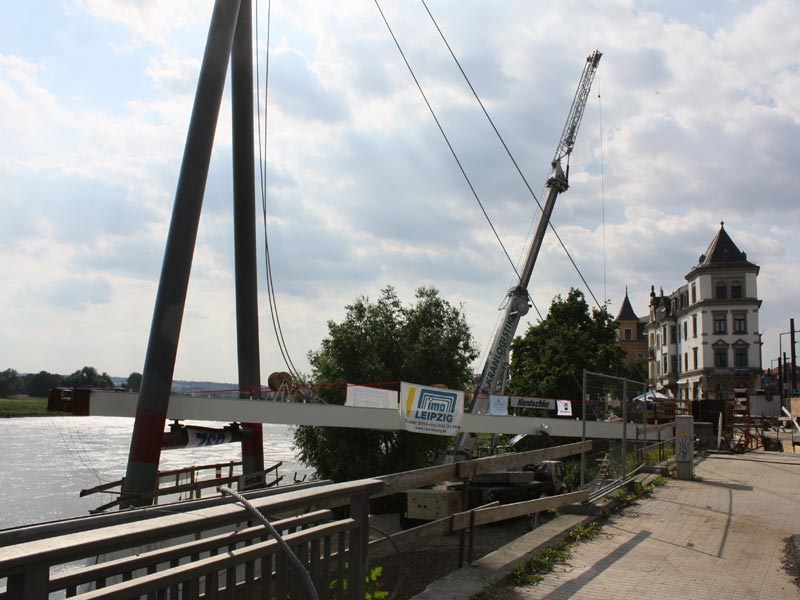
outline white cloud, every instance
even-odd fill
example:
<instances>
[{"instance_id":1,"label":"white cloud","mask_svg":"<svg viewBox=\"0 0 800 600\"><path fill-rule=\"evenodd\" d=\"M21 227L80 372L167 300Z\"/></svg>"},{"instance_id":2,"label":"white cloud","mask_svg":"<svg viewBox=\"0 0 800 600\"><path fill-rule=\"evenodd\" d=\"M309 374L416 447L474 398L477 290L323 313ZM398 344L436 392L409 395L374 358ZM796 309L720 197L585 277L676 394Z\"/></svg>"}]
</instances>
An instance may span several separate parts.
<instances>
[{"instance_id":1,"label":"white cloud","mask_svg":"<svg viewBox=\"0 0 800 600\"><path fill-rule=\"evenodd\" d=\"M572 0L560 3L435 2L430 7L535 191L539 193L586 55L596 46L604 53L594 91L602 94L603 154L596 93L591 96L572 161L571 189L558 200L553 220L599 299L610 298L615 313L627 285L637 313L645 314L650 287L678 288L723 221L734 240L762 270L759 282L767 356L775 333L787 329L797 293L794 234L799 219L794 160L799 153L800 7L788 0L706 6L701 14L693 4L626 0L612 3ZM71 371L79 367L30 342L31 332L47 326L59 336L76 337L82 327L117 343L113 352L100 352L91 337L83 336L74 353L99 369L122 375L141 368L160 263L212 2L79 0L80 14L65 15L86 27L85 36L110 35L117 53L112 63L132 85L110 95L64 94L68 74L59 68L57 45L36 55L0 50L0 202L8 218L0 222L0 275L19 295L0 303L0 319L15 354L0 354L0 369ZM451 301L462 302L479 343L486 344L513 273L454 162L375 8L366 2L274 2L267 157L272 260L284 333L298 367L326 333L325 321L342 318L346 304L361 293L375 297L387 282L409 300L418 285L437 285ZM536 209L421 6L386 4L385 12L451 141L514 260L522 253ZM231 203L230 111L227 96L220 115L175 377L235 380ZM531 292L540 309L581 282L550 232L533 275ZM81 291L44 317L18 300L33 289L42 301L72 280ZM265 297L261 301L263 373L283 368L270 333ZM265 66L266 10L260 16L261 68ZM80 76L90 85L98 75L86 64ZM79 46L80 38L58 41Z\"/></svg>"}]
</instances>

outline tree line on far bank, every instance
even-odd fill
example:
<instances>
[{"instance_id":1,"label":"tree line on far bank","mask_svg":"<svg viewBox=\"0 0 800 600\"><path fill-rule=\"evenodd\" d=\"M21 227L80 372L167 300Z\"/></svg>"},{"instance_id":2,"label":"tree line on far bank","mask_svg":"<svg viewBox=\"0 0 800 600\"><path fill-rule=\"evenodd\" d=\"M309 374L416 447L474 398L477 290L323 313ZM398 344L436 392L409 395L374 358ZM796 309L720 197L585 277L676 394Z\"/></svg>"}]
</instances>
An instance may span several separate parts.
<instances>
[{"instance_id":1,"label":"tree line on far bank","mask_svg":"<svg viewBox=\"0 0 800 600\"><path fill-rule=\"evenodd\" d=\"M70 374L65 375L43 371L38 373L20 374L12 367L0 372L0 397L7 398L21 394L34 397L47 397L50 389L54 387L73 387L114 388L114 383L110 375L105 372L99 373L95 367L86 366ZM141 383L141 374L135 372L130 374L125 386L133 391L138 391Z\"/></svg>"}]
</instances>

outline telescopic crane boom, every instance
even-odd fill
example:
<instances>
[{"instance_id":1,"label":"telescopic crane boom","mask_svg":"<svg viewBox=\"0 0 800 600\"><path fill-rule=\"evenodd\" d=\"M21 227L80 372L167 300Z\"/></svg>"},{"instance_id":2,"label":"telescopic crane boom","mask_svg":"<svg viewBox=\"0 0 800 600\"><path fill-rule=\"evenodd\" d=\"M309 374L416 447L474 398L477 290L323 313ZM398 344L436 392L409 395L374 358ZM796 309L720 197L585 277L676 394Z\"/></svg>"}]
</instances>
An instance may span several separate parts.
<instances>
[{"instance_id":1,"label":"telescopic crane boom","mask_svg":"<svg viewBox=\"0 0 800 600\"><path fill-rule=\"evenodd\" d=\"M546 201L522 271L517 285L508 291L506 300L504 317L495 334L474 395L470 413L486 412L489 401L489 394L495 390L502 371L501 367L510 347L520 320L530 309L528 286L557 197L568 189L569 157L572 151L591 87L602 53L596 50L588 56L559 142L551 166L552 171L545 185L549 188ZM471 454L477 434L462 434L458 438L455 451L465 454ZM562 166L562 159L566 159L566 170Z\"/></svg>"}]
</instances>

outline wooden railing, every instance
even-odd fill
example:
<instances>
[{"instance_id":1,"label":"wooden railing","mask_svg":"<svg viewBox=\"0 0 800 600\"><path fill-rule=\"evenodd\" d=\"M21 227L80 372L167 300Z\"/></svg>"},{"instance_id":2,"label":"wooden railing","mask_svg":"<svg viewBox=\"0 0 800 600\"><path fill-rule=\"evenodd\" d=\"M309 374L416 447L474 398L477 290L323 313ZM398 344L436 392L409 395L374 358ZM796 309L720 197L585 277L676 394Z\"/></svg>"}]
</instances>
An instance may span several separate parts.
<instances>
[{"instance_id":1,"label":"wooden railing","mask_svg":"<svg viewBox=\"0 0 800 600\"><path fill-rule=\"evenodd\" d=\"M253 522L241 505L210 498L181 505L169 505L83 518L0 532L0 590L5 577L7 590L0 594L0 600L42 600L66 596L80 600L145 598L155 600L226 597L305 598L300 574L265 528ZM471 538L477 526L588 501L589 493L584 491L500 505L496 502L455 514L369 543L369 499L454 480L468 484L475 475L519 468L532 463L591 451L591 440L538 450L477 459L351 482L304 487L281 493L275 488L248 496L252 504L273 523L308 570L320 598L364 598L367 554L372 560L432 538L456 532L468 532L471 558ZM461 561L467 536L462 536Z\"/></svg>"},{"instance_id":2,"label":"wooden railing","mask_svg":"<svg viewBox=\"0 0 800 600\"><path fill-rule=\"evenodd\" d=\"M173 600L188 598L214 598L220 593L254 595L266 598L304 597L300 574L264 528L250 526L247 511L232 502L208 508L37 539L0 547L0 578L6 578L6 592L0 595L1 600L43 600L53 593L82 600L138 598ZM284 539L305 564L320 598L364 598L366 556L368 540L369 497L382 489L384 484L378 480L369 479L298 490L252 500L253 505L272 520ZM339 516L313 507L330 502L348 505L347 515ZM94 563L102 555L102 562Z\"/></svg>"},{"instance_id":3,"label":"wooden railing","mask_svg":"<svg viewBox=\"0 0 800 600\"><path fill-rule=\"evenodd\" d=\"M201 499L204 490L213 489L218 490L220 486L228 486L234 489L244 490L244 476L241 471L242 461L231 461L223 463L214 463L158 472L157 482L158 488L152 492L139 494L136 497L151 498L154 504L159 504L159 497L172 496L185 496L178 499ZM101 513L122 504L126 499L122 490L124 478L79 491L81 497L97 493L111 494L119 496L115 500L105 503L90 511L92 513ZM283 462L277 462L260 471L248 475L247 479L255 479L263 482L260 487L268 488L279 485L283 478L278 471ZM228 473L223 475L223 470Z\"/></svg>"}]
</instances>

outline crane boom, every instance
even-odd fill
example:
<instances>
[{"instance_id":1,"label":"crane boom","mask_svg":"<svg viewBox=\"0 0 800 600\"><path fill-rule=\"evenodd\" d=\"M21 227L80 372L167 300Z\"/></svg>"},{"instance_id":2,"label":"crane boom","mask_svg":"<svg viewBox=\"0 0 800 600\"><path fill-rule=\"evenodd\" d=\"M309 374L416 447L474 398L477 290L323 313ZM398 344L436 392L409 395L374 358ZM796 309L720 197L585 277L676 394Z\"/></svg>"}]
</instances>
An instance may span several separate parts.
<instances>
[{"instance_id":1,"label":"crane boom","mask_svg":"<svg viewBox=\"0 0 800 600\"><path fill-rule=\"evenodd\" d=\"M496 387L502 371L501 367L509 350L520 320L529 310L529 301L528 285L547 229L557 196L568 189L569 157L572 151L591 87L602 53L596 50L588 56L560 139L551 166L552 171L546 183L549 191L517 285L510 290L506 297L504 318L496 331L473 398L470 413L486 412L489 401L489 395ZM476 433L462 434L457 438L455 450L463 454L471 454L476 438ZM566 172L561 163L563 158L567 159Z\"/></svg>"}]
</instances>

